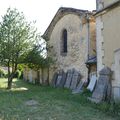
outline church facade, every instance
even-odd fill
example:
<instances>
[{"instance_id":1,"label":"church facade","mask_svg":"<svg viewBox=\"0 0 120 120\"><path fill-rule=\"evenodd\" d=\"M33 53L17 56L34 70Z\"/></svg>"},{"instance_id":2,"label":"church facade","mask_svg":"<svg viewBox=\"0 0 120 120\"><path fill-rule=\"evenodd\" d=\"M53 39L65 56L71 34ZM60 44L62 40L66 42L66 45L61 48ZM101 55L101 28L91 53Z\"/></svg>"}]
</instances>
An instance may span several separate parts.
<instances>
[{"instance_id":1,"label":"church facade","mask_svg":"<svg viewBox=\"0 0 120 120\"><path fill-rule=\"evenodd\" d=\"M71 8L65 8L63 7L59 9L48 27L43 35L43 38L48 39L48 45L49 45L51 49L49 50L48 51L48 56L50 56L54 59L55 63L54 64L50 69L49 73L51 74L49 76L50 80L51 80L54 73L55 72L59 70L63 70L66 72L70 69L75 69L80 72L82 76L82 80L87 80L88 78L88 74L96 71L96 44L95 25L95 20L93 16L93 12L89 12L88 10L82 10Z\"/></svg>"}]
</instances>

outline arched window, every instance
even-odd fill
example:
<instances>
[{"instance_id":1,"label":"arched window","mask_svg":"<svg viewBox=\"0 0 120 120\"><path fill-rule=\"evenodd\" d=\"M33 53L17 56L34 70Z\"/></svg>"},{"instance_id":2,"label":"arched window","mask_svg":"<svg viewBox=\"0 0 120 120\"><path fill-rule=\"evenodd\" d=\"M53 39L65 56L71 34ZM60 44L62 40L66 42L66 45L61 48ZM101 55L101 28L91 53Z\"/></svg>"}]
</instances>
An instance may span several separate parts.
<instances>
[{"instance_id":1,"label":"arched window","mask_svg":"<svg viewBox=\"0 0 120 120\"><path fill-rule=\"evenodd\" d=\"M65 55L64 53L67 53L67 30L65 28L62 33L62 40L61 51L63 54L62 55L64 54Z\"/></svg>"}]
</instances>

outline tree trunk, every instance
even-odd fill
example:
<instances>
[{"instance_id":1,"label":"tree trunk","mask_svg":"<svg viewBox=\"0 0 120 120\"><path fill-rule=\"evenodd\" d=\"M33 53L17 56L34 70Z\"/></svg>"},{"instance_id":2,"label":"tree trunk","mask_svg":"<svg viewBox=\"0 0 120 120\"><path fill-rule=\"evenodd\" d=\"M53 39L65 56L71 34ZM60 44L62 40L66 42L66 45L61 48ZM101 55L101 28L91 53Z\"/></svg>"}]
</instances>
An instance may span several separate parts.
<instances>
[{"instance_id":1,"label":"tree trunk","mask_svg":"<svg viewBox=\"0 0 120 120\"><path fill-rule=\"evenodd\" d=\"M7 89L11 89L12 87L12 83L13 77L9 76L8 77L8 85Z\"/></svg>"},{"instance_id":2,"label":"tree trunk","mask_svg":"<svg viewBox=\"0 0 120 120\"><path fill-rule=\"evenodd\" d=\"M7 89L11 89L12 83L12 81L10 79L10 73L11 75L10 68L10 62L8 60L8 84Z\"/></svg>"},{"instance_id":3,"label":"tree trunk","mask_svg":"<svg viewBox=\"0 0 120 120\"><path fill-rule=\"evenodd\" d=\"M41 68L41 74L42 84L44 84L44 80L43 73L43 68Z\"/></svg>"},{"instance_id":4,"label":"tree trunk","mask_svg":"<svg viewBox=\"0 0 120 120\"><path fill-rule=\"evenodd\" d=\"M49 81L49 66L47 69L48 76L47 77L47 84L48 86L50 82Z\"/></svg>"},{"instance_id":5,"label":"tree trunk","mask_svg":"<svg viewBox=\"0 0 120 120\"><path fill-rule=\"evenodd\" d=\"M8 76L8 85L7 89L11 89L12 87L12 81L14 77L15 73L12 73L12 74Z\"/></svg>"},{"instance_id":6,"label":"tree trunk","mask_svg":"<svg viewBox=\"0 0 120 120\"><path fill-rule=\"evenodd\" d=\"M12 81L16 72L17 68L17 64L15 64L14 72L13 69L11 74L10 69L10 62L8 62L8 84L7 89L11 89L12 87Z\"/></svg>"},{"instance_id":7,"label":"tree trunk","mask_svg":"<svg viewBox=\"0 0 120 120\"><path fill-rule=\"evenodd\" d=\"M7 89L11 89L12 85L12 79L11 81L8 77L8 84Z\"/></svg>"}]
</instances>

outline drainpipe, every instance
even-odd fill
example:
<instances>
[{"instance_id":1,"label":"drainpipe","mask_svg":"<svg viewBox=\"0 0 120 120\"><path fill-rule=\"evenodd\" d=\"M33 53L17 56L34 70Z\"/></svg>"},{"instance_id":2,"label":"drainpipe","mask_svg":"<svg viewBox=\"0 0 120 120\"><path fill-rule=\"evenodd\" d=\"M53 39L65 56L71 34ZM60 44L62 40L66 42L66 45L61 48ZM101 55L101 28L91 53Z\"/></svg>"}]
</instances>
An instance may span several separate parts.
<instances>
[{"instance_id":1,"label":"drainpipe","mask_svg":"<svg viewBox=\"0 0 120 120\"><path fill-rule=\"evenodd\" d=\"M89 60L89 56L90 46L90 26L89 21L89 17L88 13L86 17L87 21L87 30L88 42L87 40L88 46L88 56L87 54Z\"/></svg>"},{"instance_id":2,"label":"drainpipe","mask_svg":"<svg viewBox=\"0 0 120 120\"><path fill-rule=\"evenodd\" d=\"M87 23L87 37L88 35L87 40L87 47L88 45L87 49L88 47L88 52L87 59L89 59L90 46L90 28L89 15L87 13L86 17ZM89 77L90 71L90 65L87 65L88 71L88 85L90 81Z\"/></svg>"}]
</instances>

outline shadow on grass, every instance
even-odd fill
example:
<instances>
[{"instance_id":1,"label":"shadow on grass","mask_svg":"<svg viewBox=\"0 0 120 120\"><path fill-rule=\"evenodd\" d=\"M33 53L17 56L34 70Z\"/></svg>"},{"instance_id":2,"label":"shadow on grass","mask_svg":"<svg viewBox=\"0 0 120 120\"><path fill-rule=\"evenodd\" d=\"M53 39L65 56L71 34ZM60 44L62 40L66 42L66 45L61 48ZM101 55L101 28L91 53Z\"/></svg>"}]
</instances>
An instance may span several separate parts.
<instances>
[{"instance_id":1,"label":"shadow on grass","mask_svg":"<svg viewBox=\"0 0 120 120\"><path fill-rule=\"evenodd\" d=\"M8 83L7 79L3 78L4 79L0 79L0 93L5 92L3 93L7 92L6 93L10 92L14 92L18 91L19 92L29 90L30 87L26 84L28 83L23 82L22 80L14 79L13 78L12 87L11 89L7 89L7 85Z\"/></svg>"},{"instance_id":2,"label":"shadow on grass","mask_svg":"<svg viewBox=\"0 0 120 120\"><path fill-rule=\"evenodd\" d=\"M28 93L26 92L30 93L34 93L33 94L41 92L40 93L44 92L42 93L44 93L52 91L54 91L54 88L53 88L49 86L43 86L30 83L27 82L23 80L19 79L13 79L12 86L12 87L9 91L7 88L7 79L0 79L0 93L4 93L2 92L6 93L10 93L8 92L15 93L22 93L20 92L24 93L22 92Z\"/></svg>"}]
</instances>

